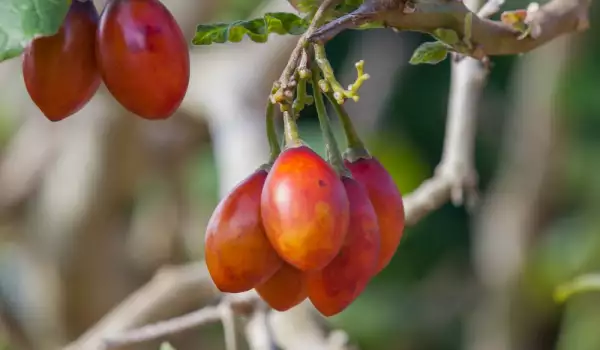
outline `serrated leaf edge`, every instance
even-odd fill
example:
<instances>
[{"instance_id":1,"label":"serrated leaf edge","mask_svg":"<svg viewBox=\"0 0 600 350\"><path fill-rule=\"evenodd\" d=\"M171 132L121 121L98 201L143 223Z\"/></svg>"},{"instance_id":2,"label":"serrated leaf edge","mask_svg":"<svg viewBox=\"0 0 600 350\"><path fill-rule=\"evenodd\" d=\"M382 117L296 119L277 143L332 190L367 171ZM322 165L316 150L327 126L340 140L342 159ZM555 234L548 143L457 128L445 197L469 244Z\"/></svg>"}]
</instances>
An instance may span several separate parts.
<instances>
[{"instance_id":1,"label":"serrated leaf edge","mask_svg":"<svg viewBox=\"0 0 600 350\"><path fill-rule=\"evenodd\" d=\"M273 12L265 13L261 18L225 23L201 24L197 26L196 34L192 40L192 43L199 46L204 45L210 45L214 43L238 42L247 37L254 42L263 43L267 41L270 34L289 35L300 35L308 28L309 22L293 13L287 12ZM261 25L257 26L255 30L249 29L248 26L258 20L262 20ZM230 34L235 31L242 31L241 35L235 37ZM286 22L284 16L294 19L292 21ZM272 24L278 22L282 24L274 28ZM197 37L202 34L202 38ZM293 24L297 23L302 25Z\"/></svg>"}]
</instances>

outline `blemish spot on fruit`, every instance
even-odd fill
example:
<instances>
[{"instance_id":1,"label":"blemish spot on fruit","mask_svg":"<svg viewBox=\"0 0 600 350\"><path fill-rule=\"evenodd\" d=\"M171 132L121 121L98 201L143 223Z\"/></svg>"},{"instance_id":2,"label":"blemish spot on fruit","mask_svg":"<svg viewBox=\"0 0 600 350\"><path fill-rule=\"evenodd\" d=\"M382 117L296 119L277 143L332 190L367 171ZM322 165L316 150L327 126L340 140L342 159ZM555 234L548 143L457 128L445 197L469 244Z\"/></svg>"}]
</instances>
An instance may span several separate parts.
<instances>
[{"instance_id":1,"label":"blemish spot on fruit","mask_svg":"<svg viewBox=\"0 0 600 350\"><path fill-rule=\"evenodd\" d=\"M320 179L319 179L318 183L320 187L324 187L326 186L326 182Z\"/></svg>"}]
</instances>

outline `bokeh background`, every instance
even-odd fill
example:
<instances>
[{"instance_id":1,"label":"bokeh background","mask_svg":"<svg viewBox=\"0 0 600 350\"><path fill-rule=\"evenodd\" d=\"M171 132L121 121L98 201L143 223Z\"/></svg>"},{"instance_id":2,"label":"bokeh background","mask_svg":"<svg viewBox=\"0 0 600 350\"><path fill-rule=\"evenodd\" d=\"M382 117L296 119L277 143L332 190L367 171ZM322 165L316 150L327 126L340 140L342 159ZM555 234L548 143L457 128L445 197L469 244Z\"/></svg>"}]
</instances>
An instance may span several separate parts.
<instances>
[{"instance_id":1,"label":"bokeh background","mask_svg":"<svg viewBox=\"0 0 600 350\"><path fill-rule=\"evenodd\" d=\"M243 43L191 48L193 74L189 92L180 110L168 121L148 122L125 112L103 88L83 110L60 124L47 121L31 102L24 88L19 58L0 64L0 305L3 340L7 349L57 349L78 337L125 297L148 281L159 267L202 260L204 225L221 196L268 158L268 150L264 132L264 106L272 83L278 77L297 38L273 36L268 44ZM344 312L328 320L334 327L344 329L363 350L550 350L600 350L600 294L591 292L577 295L560 305L552 299L555 286L600 268L600 73L599 8L592 5L591 29L583 34L562 38L526 55L492 58L493 68L479 103L475 163L479 175L480 193L478 204L469 210L448 204L406 230L400 247L390 266L374 279L362 296ZM354 62L364 58L371 79L363 86L360 103L348 102L348 110L371 151L387 167L403 193L408 193L433 174L442 152L449 95L450 62L412 67L407 63L413 50L429 37L414 33L396 33L390 30L346 31L327 45L328 55L343 85L354 81ZM196 24L246 18L267 11L290 11L285 0L163 0L191 39ZM224 349L222 330L218 324L188 331L168 339L179 349ZM324 152L315 112L310 107L300 119L302 137L318 151ZM504 9L525 8L526 1L508 0ZM156 349L159 343L151 342L130 349ZM202 306L188 303L179 314Z\"/></svg>"}]
</instances>

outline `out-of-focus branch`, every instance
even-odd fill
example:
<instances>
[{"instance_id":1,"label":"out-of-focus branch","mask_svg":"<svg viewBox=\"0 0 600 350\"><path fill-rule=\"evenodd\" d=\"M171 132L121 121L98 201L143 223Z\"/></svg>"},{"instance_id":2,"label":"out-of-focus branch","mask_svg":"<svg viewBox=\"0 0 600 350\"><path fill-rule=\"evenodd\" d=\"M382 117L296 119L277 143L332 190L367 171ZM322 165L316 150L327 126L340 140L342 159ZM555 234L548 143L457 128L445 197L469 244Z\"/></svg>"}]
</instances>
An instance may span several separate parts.
<instances>
[{"instance_id":1,"label":"out-of-focus branch","mask_svg":"<svg viewBox=\"0 0 600 350\"><path fill-rule=\"evenodd\" d=\"M467 328L467 350L489 349L508 350L529 348L518 340L512 331L519 327L514 325L523 318L513 314L513 303L530 238L535 232L545 192L550 182L558 130L556 126L559 110L555 102L558 82L568 64L568 59L573 50L570 46L570 38L565 37L558 39L523 58L520 66L516 71L512 90L516 92L516 101L505 135L504 149L498 176L489 193L474 224L474 258L476 274L484 289L483 299L474 312Z\"/></svg>"},{"instance_id":2,"label":"out-of-focus branch","mask_svg":"<svg viewBox=\"0 0 600 350\"><path fill-rule=\"evenodd\" d=\"M121 346L157 339L189 329L206 324L213 323L225 320L224 313L232 312L234 308L244 308L258 301L258 297L255 293L249 292L236 295L232 297L225 296L219 305L215 306L208 306L188 314L153 324L146 325L128 332L126 332L105 338L104 343L107 348L117 348ZM215 297L219 294L215 291Z\"/></svg>"},{"instance_id":3,"label":"out-of-focus branch","mask_svg":"<svg viewBox=\"0 0 600 350\"><path fill-rule=\"evenodd\" d=\"M63 350L91 349L110 349L125 345L156 339L205 324L222 321L222 307L227 307L239 314L251 314L245 330L252 350L264 350L273 341L282 348L288 350L299 350L308 348L319 350L346 350L347 336L342 331L335 331L327 335L324 329L316 321L310 307L305 303L289 311L283 313L271 311L265 314L265 306L254 291L243 293L222 295L214 286L205 265L201 262L183 266L166 268L159 271L153 279L121 303L78 340ZM151 324L146 324L163 310L173 307L174 303L180 304L192 299L211 300L221 296L218 306L208 306L186 315Z\"/></svg>"},{"instance_id":4,"label":"out-of-focus branch","mask_svg":"<svg viewBox=\"0 0 600 350\"><path fill-rule=\"evenodd\" d=\"M590 0L552 0L535 11L529 13L525 21L532 28L531 35L521 40L520 34L516 29L502 22L489 20L474 15L472 19L472 33L471 40L475 45L470 54L474 57L481 58L486 55L508 55L527 52L557 37L567 33L584 30L589 27L588 14ZM317 41L327 41L345 29L354 28L360 25L371 22L383 22L388 26L396 29L432 33L439 28L451 29L459 33L459 37L464 37L466 16L470 11L463 2L447 1L432 3L415 2L416 10L407 8L405 0L372 0L367 2L356 11L329 23L318 29L311 38Z\"/></svg>"},{"instance_id":5,"label":"out-of-focus branch","mask_svg":"<svg viewBox=\"0 0 600 350\"><path fill-rule=\"evenodd\" d=\"M142 326L153 320L165 310L177 308L177 305L191 304L199 300L210 300L219 293L211 282L210 277L203 262L189 265L163 268L157 273L153 279L118 305L114 310L101 319L97 324L76 341L65 348L65 350L92 349L105 349L105 339L119 334L125 330Z\"/></svg>"}]
</instances>

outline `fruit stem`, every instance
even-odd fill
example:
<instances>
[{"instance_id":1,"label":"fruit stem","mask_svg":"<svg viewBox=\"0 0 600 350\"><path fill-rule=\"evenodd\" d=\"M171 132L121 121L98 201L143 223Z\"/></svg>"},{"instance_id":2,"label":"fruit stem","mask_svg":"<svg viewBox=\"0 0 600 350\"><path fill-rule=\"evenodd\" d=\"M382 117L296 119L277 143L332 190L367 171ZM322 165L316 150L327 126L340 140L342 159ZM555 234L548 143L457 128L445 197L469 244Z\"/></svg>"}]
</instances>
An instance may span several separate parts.
<instances>
[{"instance_id":1,"label":"fruit stem","mask_svg":"<svg viewBox=\"0 0 600 350\"><path fill-rule=\"evenodd\" d=\"M348 147L355 148L364 148L364 144L357 133L355 128L349 115L343 106L337 103L331 92L325 94L328 99L333 106L343 126L343 129L345 134Z\"/></svg>"},{"instance_id":2,"label":"fruit stem","mask_svg":"<svg viewBox=\"0 0 600 350\"><path fill-rule=\"evenodd\" d=\"M314 100L322 133L325 141L328 160L340 176L350 176L350 172L344 165L332 128L330 124L328 115L326 110L322 92L320 86L320 74L319 69L315 66L312 67L312 80Z\"/></svg>"},{"instance_id":3,"label":"fruit stem","mask_svg":"<svg viewBox=\"0 0 600 350\"><path fill-rule=\"evenodd\" d=\"M270 154L269 163L273 164L281 152L274 121L275 116L274 109L274 104L268 101L266 111L266 132L269 145L270 149Z\"/></svg>"},{"instance_id":4,"label":"fruit stem","mask_svg":"<svg viewBox=\"0 0 600 350\"><path fill-rule=\"evenodd\" d=\"M299 137L298 129L297 124L293 115L289 110L284 110L283 112L284 126L285 148L294 147L301 145L302 143Z\"/></svg>"},{"instance_id":5,"label":"fruit stem","mask_svg":"<svg viewBox=\"0 0 600 350\"><path fill-rule=\"evenodd\" d=\"M347 144L347 149L344 153L344 158L354 161L360 158L369 158L371 157L363 142L360 138L346 109L336 101L331 92L327 92L325 95L333 106L342 124Z\"/></svg>"}]
</instances>

